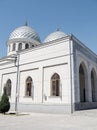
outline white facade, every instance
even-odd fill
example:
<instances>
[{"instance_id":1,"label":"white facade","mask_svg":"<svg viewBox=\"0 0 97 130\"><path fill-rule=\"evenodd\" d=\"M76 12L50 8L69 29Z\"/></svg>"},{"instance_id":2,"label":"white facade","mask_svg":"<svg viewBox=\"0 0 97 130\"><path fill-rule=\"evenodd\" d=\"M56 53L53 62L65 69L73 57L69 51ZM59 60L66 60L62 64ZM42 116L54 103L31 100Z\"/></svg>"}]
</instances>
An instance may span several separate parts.
<instances>
[{"instance_id":1,"label":"white facade","mask_svg":"<svg viewBox=\"0 0 97 130\"><path fill-rule=\"evenodd\" d=\"M95 75L97 71L97 56L73 36L66 35L65 33L58 31L55 32L51 34L45 39L45 43L41 43L39 37L35 31L34 33L34 30L28 29L30 28L25 26L19 28L12 32L8 42L7 41L8 49L8 56L0 60L0 85L1 83L0 94L2 95L4 85L6 84L9 79L10 79L11 83L11 87L10 91L11 91L9 98L11 103L11 110L26 111L43 112L58 113L73 112L74 110L90 108L91 106L91 102L93 107L97 107L96 99L97 99L96 93L97 89L96 88L96 84L94 85L95 87L95 102L93 101L92 103L91 74L91 69L95 70ZM85 66L87 70L87 77L86 75L87 83L85 79L85 83L86 85L85 92L84 94L84 89L80 89L79 72L79 67L82 62ZM56 90L52 89L52 77L55 73L59 75L59 80L55 83L59 85L55 85ZM31 95L28 96L26 91L30 92L29 88L29 82L27 85L27 78L31 76ZM84 96L83 100L85 101L81 102L81 96ZM27 43L28 45L29 43L29 47L25 48ZM21 42L22 46L18 47ZM29 30L31 31L29 37ZM13 44L17 44L15 46L15 48ZM53 92L51 91L55 91L55 95ZM82 94L79 92L82 91ZM92 75L92 79L94 79L93 77ZM84 84L84 80L82 80L83 82ZM27 27L27 32L26 30Z\"/></svg>"}]
</instances>

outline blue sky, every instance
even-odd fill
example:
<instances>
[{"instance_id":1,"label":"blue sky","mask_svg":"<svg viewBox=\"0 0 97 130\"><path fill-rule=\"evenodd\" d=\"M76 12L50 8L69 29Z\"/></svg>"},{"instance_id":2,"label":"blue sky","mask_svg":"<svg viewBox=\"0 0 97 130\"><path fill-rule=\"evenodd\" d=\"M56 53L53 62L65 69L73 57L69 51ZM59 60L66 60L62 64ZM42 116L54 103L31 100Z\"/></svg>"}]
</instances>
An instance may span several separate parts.
<instances>
[{"instance_id":1,"label":"blue sky","mask_svg":"<svg viewBox=\"0 0 97 130\"><path fill-rule=\"evenodd\" d=\"M24 25L25 21L28 21L28 25L38 32L42 42L46 37L46 36L52 32L54 32L58 27L59 29L67 34L73 34L94 52L97 53L97 0L0 0L0 58L6 56L7 50L6 41L7 41L10 34L14 29L23 25Z\"/></svg>"}]
</instances>

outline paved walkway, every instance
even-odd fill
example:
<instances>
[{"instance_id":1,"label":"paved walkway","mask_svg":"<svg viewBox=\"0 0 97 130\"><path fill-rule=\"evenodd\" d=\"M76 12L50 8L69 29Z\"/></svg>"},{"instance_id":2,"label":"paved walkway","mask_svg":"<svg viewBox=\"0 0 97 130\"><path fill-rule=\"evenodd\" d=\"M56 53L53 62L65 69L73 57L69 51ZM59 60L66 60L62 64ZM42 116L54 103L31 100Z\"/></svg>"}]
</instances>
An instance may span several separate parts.
<instances>
[{"instance_id":1,"label":"paved walkway","mask_svg":"<svg viewBox=\"0 0 97 130\"><path fill-rule=\"evenodd\" d=\"M97 130L97 110L87 110L89 111L84 111L76 112L73 114L72 115L68 114L47 114L35 113L23 114L23 113L18 116L14 115L4 115L0 114L0 130Z\"/></svg>"}]
</instances>

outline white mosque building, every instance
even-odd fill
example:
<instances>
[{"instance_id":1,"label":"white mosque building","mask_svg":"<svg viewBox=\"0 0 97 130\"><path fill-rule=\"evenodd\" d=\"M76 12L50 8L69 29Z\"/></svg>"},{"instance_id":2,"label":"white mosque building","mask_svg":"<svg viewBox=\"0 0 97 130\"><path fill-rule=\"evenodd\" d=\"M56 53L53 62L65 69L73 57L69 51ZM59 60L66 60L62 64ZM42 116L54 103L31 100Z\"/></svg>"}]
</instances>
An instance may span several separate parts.
<instances>
[{"instance_id":1,"label":"white mosque building","mask_svg":"<svg viewBox=\"0 0 97 130\"><path fill-rule=\"evenodd\" d=\"M73 35L68 35L63 32L58 30L52 33L46 37L43 43L41 41L38 34L29 26L25 25L15 29L10 35L7 44L8 51L6 57L0 59L0 96L2 95L4 86L5 84L7 88L7 92L11 105L10 110L15 111L37 112L58 113L64 113L68 112L69 113L73 112L77 110L95 108L97 108L97 55L94 53Z\"/></svg>"}]
</instances>

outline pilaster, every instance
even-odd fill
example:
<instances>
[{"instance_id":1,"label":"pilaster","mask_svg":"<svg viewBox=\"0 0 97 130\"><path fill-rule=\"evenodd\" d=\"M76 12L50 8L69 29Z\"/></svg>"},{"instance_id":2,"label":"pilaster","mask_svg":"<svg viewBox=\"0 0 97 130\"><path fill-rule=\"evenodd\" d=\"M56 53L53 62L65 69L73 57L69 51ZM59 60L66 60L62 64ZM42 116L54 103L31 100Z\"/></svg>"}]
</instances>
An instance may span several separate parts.
<instances>
[{"instance_id":1,"label":"pilaster","mask_svg":"<svg viewBox=\"0 0 97 130\"><path fill-rule=\"evenodd\" d=\"M87 73L88 77L88 81L87 85L88 89L88 101L91 102L92 102L92 98L91 87L91 68L89 62L88 65Z\"/></svg>"}]
</instances>

